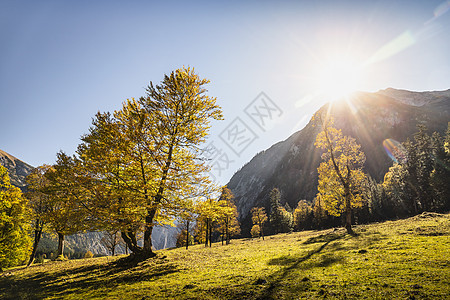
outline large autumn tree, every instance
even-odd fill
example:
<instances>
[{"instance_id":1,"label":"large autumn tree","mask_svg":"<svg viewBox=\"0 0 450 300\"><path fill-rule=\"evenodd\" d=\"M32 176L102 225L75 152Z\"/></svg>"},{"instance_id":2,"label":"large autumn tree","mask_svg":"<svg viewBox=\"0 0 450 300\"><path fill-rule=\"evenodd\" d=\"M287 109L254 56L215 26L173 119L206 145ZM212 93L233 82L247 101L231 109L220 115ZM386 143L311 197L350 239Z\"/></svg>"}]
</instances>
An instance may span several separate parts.
<instances>
[{"instance_id":1,"label":"large autumn tree","mask_svg":"<svg viewBox=\"0 0 450 300\"><path fill-rule=\"evenodd\" d=\"M10 179L6 168L0 165L0 271L4 268L16 265L24 261L27 257L30 244L30 239L28 235L28 220L29 214L26 200L23 196L21 190L10 183Z\"/></svg>"},{"instance_id":2,"label":"large autumn tree","mask_svg":"<svg viewBox=\"0 0 450 300\"><path fill-rule=\"evenodd\" d=\"M315 142L316 147L324 150L322 157L323 161L318 168L319 181L318 188L320 196L328 213L335 216L340 216L343 212L345 216L345 227L348 233L353 234L351 223L352 221L352 208L361 207L363 200L362 194L366 177L362 170L365 160L365 156L354 138L343 135L341 130L333 127L333 119L329 116L322 117L314 116L322 122L322 130L318 135Z\"/></svg>"},{"instance_id":3,"label":"large autumn tree","mask_svg":"<svg viewBox=\"0 0 450 300\"><path fill-rule=\"evenodd\" d=\"M112 115L108 113L99 113L94 120L89 134L83 137L83 142L77 151L86 168L86 174L91 178L94 195L91 206L95 208L97 221L104 224L108 218L120 228L124 240L133 253L143 258L154 256L151 237L154 225L170 222L177 213L183 210L187 200L205 193L211 184L207 176L208 167L201 158L200 147L204 142L210 127L210 121L223 119L221 109L216 103L216 98L208 96L205 86L210 81L201 78L190 68L180 68L166 75L159 85L150 84L146 90L146 96L139 99L126 101L121 109ZM138 246L135 233L139 230L144 230L144 246Z\"/></svg>"}]
</instances>

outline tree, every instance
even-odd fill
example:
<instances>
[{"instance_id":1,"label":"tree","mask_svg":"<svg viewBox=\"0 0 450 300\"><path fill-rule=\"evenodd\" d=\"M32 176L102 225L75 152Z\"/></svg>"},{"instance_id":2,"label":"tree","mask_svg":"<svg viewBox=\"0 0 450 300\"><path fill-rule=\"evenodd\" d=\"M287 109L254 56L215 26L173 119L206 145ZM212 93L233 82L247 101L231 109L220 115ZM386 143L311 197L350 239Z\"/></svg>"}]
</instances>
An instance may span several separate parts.
<instances>
[{"instance_id":1,"label":"tree","mask_svg":"<svg viewBox=\"0 0 450 300\"><path fill-rule=\"evenodd\" d=\"M194 241L194 238L190 231L186 230L186 227L183 226L183 227L179 233L177 233L176 240L176 247L186 247L186 251L187 250L189 245L193 245Z\"/></svg>"},{"instance_id":2,"label":"tree","mask_svg":"<svg viewBox=\"0 0 450 300\"><path fill-rule=\"evenodd\" d=\"M432 189L430 180L430 176L433 169L433 163L431 143L431 139L426 132L427 128L424 125L420 124L416 127L420 130L414 134L414 142L408 142L404 145L407 151L407 157L405 165L409 175L408 179L414 192L413 196L416 214L419 210L424 211L430 210L433 196L432 193Z\"/></svg>"},{"instance_id":3,"label":"tree","mask_svg":"<svg viewBox=\"0 0 450 300\"><path fill-rule=\"evenodd\" d=\"M123 239L131 251L136 254L140 254L143 250L138 244L137 234L141 231L145 222L146 208L148 204L149 190L154 188L155 172L150 154L143 150L146 144L151 142L150 137L142 128L138 114L142 108L135 100L129 100L124 102L121 110L115 111L113 115L109 113L97 113L88 134L82 137L83 142L79 146L77 151L87 178L86 183L92 193L91 200L87 205L90 209L92 220L96 222L96 228L108 231L120 231Z\"/></svg>"},{"instance_id":4,"label":"tree","mask_svg":"<svg viewBox=\"0 0 450 300\"><path fill-rule=\"evenodd\" d=\"M58 152L56 164L44 174L48 183L45 189L45 193L49 196L49 207L48 211L44 216L50 226L58 236L58 244L57 257L63 257L64 249L65 236L83 231L87 229L87 213L83 203L85 194L81 184L79 181L80 177L77 173L77 160L67 155L63 152Z\"/></svg>"},{"instance_id":5,"label":"tree","mask_svg":"<svg viewBox=\"0 0 450 300\"><path fill-rule=\"evenodd\" d=\"M29 249L31 242L28 233L29 212L27 206L27 202L19 188L15 187L11 185L9 176L6 168L0 165L0 271L4 268L13 266L25 261L29 253Z\"/></svg>"},{"instance_id":6,"label":"tree","mask_svg":"<svg viewBox=\"0 0 450 300\"><path fill-rule=\"evenodd\" d=\"M194 238L192 234L193 225L195 225L196 211L197 207L193 201L184 206L183 210L179 215L179 223L178 227L181 229L177 236L177 242L176 240L177 247L185 246L188 251L188 247L194 243Z\"/></svg>"},{"instance_id":7,"label":"tree","mask_svg":"<svg viewBox=\"0 0 450 300\"><path fill-rule=\"evenodd\" d=\"M275 233L279 233L280 231L282 220L281 204L280 203L281 199L281 195L280 191L276 188L273 188L271 191L269 196L270 200L270 223Z\"/></svg>"},{"instance_id":8,"label":"tree","mask_svg":"<svg viewBox=\"0 0 450 300\"><path fill-rule=\"evenodd\" d=\"M206 200L199 203L198 208L198 216L197 221L199 224L199 231L204 230L204 234L200 234L201 238L205 243L205 247L209 246L210 248L212 245L212 237L216 223L223 215L223 206L220 205L219 201L215 201L215 200L211 198L207 198Z\"/></svg>"},{"instance_id":9,"label":"tree","mask_svg":"<svg viewBox=\"0 0 450 300\"><path fill-rule=\"evenodd\" d=\"M106 248L111 254L113 257L115 254L115 250L118 245L123 244L123 239L122 239L119 231L117 230L109 230L103 232L103 236L101 240L100 241L102 245L106 247Z\"/></svg>"},{"instance_id":10,"label":"tree","mask_svg":"<svg viewBox=\"0 0 450 300\"><path fill-rule=\"evenodd\" d=\"M52 167L48 165L42 165L32 170L32 172L28 175L26 180L28 185L28 191L25 195L28 200L28 205L31 209L31 213L34 219L34 241L32 250L27 266L31 265L35 257L38 245L41 238L44 227L46 220L46 215L50 210L50 199L48 195L44 193L49 183L45 176L46 172L48 172Z\"/></svg>"},{"instance_id":11,"label":"tree","mask_svg":"<svg viewBox=\"0 0 450 300\"><path fill-rule=\"evenodd\" d=\"M293 213L289 211L284 207L280 207L279 209L281 217L281 229L280 231L284 233L288 232L292 232L294 228L294 222Z\"/></svg>"},{"instance_id":12,"label":"tree","mask_svg":"<svg viewBox=\"0 0 450 300\"><path fill-rule=\"evenodd\" d=\"M264 241L264 232L263 227L264 229L264 224L268 219L264 208L262 207L255 207L251 209L252 215L252 221L254 225L253 227L255 227L256 224L258 227L258 232L260 238L261 236Z\"/></svg>"},{"instance_id":13,"label":"tree","mask_svg":"<svg viewBox=\"0 0 450 300\"><path fill-rule=\"evenodd\" d=\"M220 120L223 116L220 107L216 105L216 98L208 96L204 87L210 81L201 78L190 68L180 68L166 75L160 85L153 85L152 81L146 90L146 95L137 101L131 100L124 103L123 108L112 116L108 114L98 114L89 134L82 139L84 143L79 150L80 156L86 164L96 166L92 179L99 186L95 205L105 212L100 219L104 220L107 213L113 208L116 225L122 227L122 236L132 252L143 259L153 256L151 236L153 228L157 224L171 223L176 215L183 208L186 197L191 197L194 189L197 197L205 192L211 185L206 172L209 168L200 158L200 146L205 140L212 119ZM132 233L142 227L144 231L144 242L142 247L138 245L135 237Z\"/></svg>"},{"instance_id":14,"label":"tree","mask_svg":"<svg viewBox=\"0 0 450 300\"><path fill-rule=\"evenodd\" d=\"M251 231L251 236L255 238L255 237L259 237L259 238L261 237L261 233L260 226L256 224L252 226Z\"/></svg>"},{"instance_id":15,"label":"tree","mask_svg":"<svg viewBox=\"0 0 450 300\"><path fill-rule=\"evenodd\" d=\"M294 226L296 230L303 230L308 228L311 227L313 212L313 210L310 204L305 200L300 200L293 214L294 220Z\"/></svg>"},{"instance_id":16,"label":"tree","mask_svg":"<svg viewBox=\"0 0 450 300\"><path fill-rule=\"evenodd\" d=\"M318 190L325 205L325 209L332 215L339 216L345 212L345 228L349 234L354 234L351 226L352 220L352 208L361 207L363 200L362 193L364 189L365 176L362 170L365 160L365 156L354 138L342 135L342 131L333 127L333 120L327 116L322 122L322 130L318 135L315 142L315 147L325 150L322 156L323 161L318 168L319 180Z\"/></svg>"},{"instance_id":17,"label":"tree","mask_svg":"<svg viewBox=\"0 0 450 300\"><path fill-rule=\"evenodd\" d=\"M221 208L220 216L219 221L219 229L221 233L222 239L222 245L225 240L228 245L232 236L237 236L240 232L240 228L238 220L238 215L237 208L234 202L234 196L231 191L225 186L224 186L218 201Z\"/></svg>"},{"instance_id":18,"label":"tree","mask_svg":"<svg viewBox=\"0 0 450 300\"><path fill-rule=\"evenodd\" d=\"M200 156L198 148L204 141L210 126L210 119L222 120L222 112L220 107L216 105L216 99L206 95L206 90L203 86L210 82L206 79L202 79L190 68L181 68L165 76L161 84L154 86L151 81L147 89L147 97L143 97L139 101L143 107L142 117L149 117L142 122L151 134L153 140L152 149L148 149L156 163L156 171L158 180L151 196L151 204L148 208L145 220L144 245L144 252L151 256L153 255L151 248L151 235L157 213L161 214L162 208L170 205L164 205L167 200L178 196L177 193L183 188L191 188L191 182L209 184L205 172L209 168L202 162L197 160Z\"/></svg>"},{"instance_id":19,"label":"tree","mask_svg":"<svg viewBox=\"0 0 450 300\"><path fill-rule=\"evenodd\" d=\"M431 207L435 210L444 212L450 210L450 149L446 148L446 144L445 140L450 140L450 122L449 124L445 139L441 138L439 134L434 133L432 137L432 146L433 150L434 162L433 170L431 174L430 182L432 186L434 194L434 200Z\"/></svg>"},{"instance_id":20,"label":"tree","mask_svg":"<svg viewBox=\"0 0 450 300\"><path fill-rule=\"evenodd\" d=\"M314 198L313 203L313 213L315 226L317 226L317 228L324 228L329 216L328 215L324 207L324 204L321 197L320 193Z\"/></svg>"}]
</instances>

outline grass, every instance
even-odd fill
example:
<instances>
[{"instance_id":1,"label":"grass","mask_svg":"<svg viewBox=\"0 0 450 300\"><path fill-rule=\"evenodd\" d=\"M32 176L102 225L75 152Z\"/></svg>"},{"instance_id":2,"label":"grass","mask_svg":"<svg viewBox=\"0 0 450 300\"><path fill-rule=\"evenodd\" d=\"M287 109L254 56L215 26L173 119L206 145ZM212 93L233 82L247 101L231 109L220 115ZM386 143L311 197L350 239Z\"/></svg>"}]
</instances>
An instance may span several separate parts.
<instances>
[{"instance_id":1,"label":"grass","mask_svg":"<svg viewBox=\"0 0 450 300\"><path fill-rule=\"evenodd\" d=\"M265 239L250 239L232 240L232 244L224 246L216 242L211 249L198 245L185 249L160 250L157 257L137 264L128 262L123 257L106 257L45 263L27 268L12 269L0 275L0 299L303 299L450 299L450 237L450 215L424 214L408 219L354 227L358 236L349 236L342 230L309 231L272 236Z\"/></svg>"}]
</instances>

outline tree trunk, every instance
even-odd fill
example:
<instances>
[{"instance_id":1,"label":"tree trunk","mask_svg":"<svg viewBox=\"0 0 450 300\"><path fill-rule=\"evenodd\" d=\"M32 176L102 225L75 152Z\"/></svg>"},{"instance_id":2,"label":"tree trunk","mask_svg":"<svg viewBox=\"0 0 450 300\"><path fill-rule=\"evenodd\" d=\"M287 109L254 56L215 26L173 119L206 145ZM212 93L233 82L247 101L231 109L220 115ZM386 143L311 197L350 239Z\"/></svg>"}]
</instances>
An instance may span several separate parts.
<instances>
[{"instance_id":1,"label":"tree trunk","mask_svg":"<svg viewBox=\"0 0 450 300\"><path fill-rule=\"evenodd\" d=\"M116 233L118 232L114 233L114 237L111 252L113 257L115 254L115 250L117 242L118 237L118 233Z\"/></svg>"},{"instance_id":2,"label":"tree trunk","mask_svg":"<svg viewBox=\"0 0 450 300\"><path fill-rule=\"evenodd\" d=\"M209 246L208 245L209 231L209 221L207 218L205 224L206 225L205 236L205 247Z\"/></svg>"},{"instance_id":3,"label":"tree trunk","mask_svg":"<svg viewBox=\"0 0 450 300\"><path fill-rule=\"evenodd\" d=\"M34 261L38 245L42 234L43 226L43 222L41 222L38 218L36 221L34 235L34 242L32 252L30 256L30 258L28 262L27 267L31 265L33 262Z\"/></svg>"},{"instance_id":4,"label":"tree trunk","mask_svg":"<svg viewBox=\"0 0 450 300\"><path fill-rule=\"evenodd\" d=\"M189 222L190 224L189 220L187 220L186 225L186 250L188 250L189 240Z\"/></svg>"},{"instance_id":5,"label":"tree trunk","mask_svg":"<svg viewBox=\"0 0 450 300\"><path fill-rule=\"evenodd\" d=\"M263 241L264 239L263 225L261 222L259 226L260 226L260 236L262 236Z\"/></svg>"},{"instance_id":6,"label":"tree trunk","mask_svg":"<svg viewBox=\"0 0 450 300\"><path fill-rule=\"evenodd\" d=\"M152 241L151 236L153 228L153 223L152 225L153 217L155 214L155 210L152 210L153 213L150 213L146 218L146 228L144 234L144 240L143 253L144 259L156 256L152 249Z\"/></svg>"},{"instance_id":7,"label":"tree trunk","mask_svg":"<svg viewBox=\"0 0 450 300\"><path fill-rule=\"evenodd\" d=\"M211 249L212 244L212 221L209 227L209 246Z\"/></svg>"},{"instance_id":8,"label":"tree trunk","mask_svg":"<svg viewBox=\"0 0 450 300\"><path fill-rule=\"evenodd\" d=\"M227 220L226 223L226 243L227 245L230 244L230 240L229 225L229 220Z\"/></svg>"},{"instance_id":9,"label":"tree trunk","mask_svg":"<svg viewBox=\"0 0 450 300\"><path fill-rule=\"evenodd\" d=\"M128 232L124 231L121 231L121 235L123 239L126 244L126 250L130 249L129 250L135 254L139 255L142 251L141 247L137 246L137 241L135 236L133 232L129 231ZM127 252L128 255L128 250Z\"/></svg>"},{"instance_id":10,"label":"tree trunk","mask_svg":"<svg viewBox=\"0 0 450 300\"><path fill-rule=\"evenodd\" d=\"M351 220L352 215L351 204L351 196L350 191L348 186L346 186L344 187L345 193L345 227L347 231L347 233L353 235L354 233L353 229L352 231Z\"/></svg>"},{"instance_id":11,"label":"tree trunk","mask_svg":"<svg viewBox=\"0 0 450 300\"><path fill-rule=\"evenodd\" d=\"M58 244L57 257L62 256L63 256L64 246L64 236L65 238L64 234L60 233L58 233Z\"/></svg>"}]
</instances>

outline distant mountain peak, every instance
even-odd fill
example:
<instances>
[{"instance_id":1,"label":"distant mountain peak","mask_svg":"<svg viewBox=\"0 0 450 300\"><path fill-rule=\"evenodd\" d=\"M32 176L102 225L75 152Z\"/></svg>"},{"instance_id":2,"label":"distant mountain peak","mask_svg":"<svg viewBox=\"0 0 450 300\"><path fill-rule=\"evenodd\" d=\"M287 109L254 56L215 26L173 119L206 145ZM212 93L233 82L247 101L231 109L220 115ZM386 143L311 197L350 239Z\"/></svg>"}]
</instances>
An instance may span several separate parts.
<instances>
[{"instance_id":1,"label":"distant mountain peak","mask_svg":"<svg viewBox=\"0 0 450 300\"><path fill-rule=\"evenodd\" d=\"M441 91L431 91L417 92L399 89L388 88L383 90L378 91L377 94L385 95L394 99L402 103L415 106L421 106L438 102L442 101L442 100L450 98L450 89Z\"/></svg>"},{"instance_id":2,"label":"distant mountain peak","mask_svg":"<svg viewBox=\"0 0 450 300\"><path fill-rule=\"evenodd\" d=\"M4 166L8 171L12 184L24 190L26 186L26 178L28 174L35 168L30 165L24 162L12 155L0 149L0 165Z\"/></svg>"}]
</instances>

